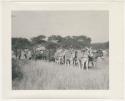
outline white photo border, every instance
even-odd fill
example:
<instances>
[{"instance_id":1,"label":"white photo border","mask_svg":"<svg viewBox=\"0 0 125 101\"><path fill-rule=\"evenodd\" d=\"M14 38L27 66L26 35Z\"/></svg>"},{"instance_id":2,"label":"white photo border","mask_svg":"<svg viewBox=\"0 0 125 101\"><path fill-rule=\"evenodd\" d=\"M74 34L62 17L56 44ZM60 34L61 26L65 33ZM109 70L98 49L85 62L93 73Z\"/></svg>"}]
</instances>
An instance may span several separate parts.
<instances>
[{"instance_id":1,"label":"white photo border","mask_svg":"<svg viewBox=\"0 0 125 101\"><path fill-rule=\"evenodd\" d=\"M63 3L57 2L3 2L3 28L3 32L2 36L4 45L3 46L3 73L3 97L6 98L55 98L75 98L79 99L86 98L123 98L123 2L61 2ZM12 90L11 69L11 12L14 11L24 11L26 10L31 11L31 10L56 11L65 11L63 10L74 11L84 10L91 11L97 11L99 10L104 11L108 11L109 13L109 63L109 90Z\"/></svg>"}]
</instances>

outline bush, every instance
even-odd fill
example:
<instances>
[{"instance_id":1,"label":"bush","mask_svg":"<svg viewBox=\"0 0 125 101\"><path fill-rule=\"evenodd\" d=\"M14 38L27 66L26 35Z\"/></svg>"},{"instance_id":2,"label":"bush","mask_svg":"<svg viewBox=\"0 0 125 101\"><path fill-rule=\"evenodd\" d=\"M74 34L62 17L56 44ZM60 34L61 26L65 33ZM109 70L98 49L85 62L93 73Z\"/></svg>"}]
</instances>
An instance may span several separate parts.
<instances>
[{"instance_id":1,"label":"bush","mask_svg":"<svg viewBox=\"0 0 125 101\"><path fill-rule=\"evenodd\" d=\"M19 64L19 61L14 59L12 59L12 80L19 79L17 80L21 80L23 77L23 73L21 72L21 68Z\"/></svg>"}]
</instances>

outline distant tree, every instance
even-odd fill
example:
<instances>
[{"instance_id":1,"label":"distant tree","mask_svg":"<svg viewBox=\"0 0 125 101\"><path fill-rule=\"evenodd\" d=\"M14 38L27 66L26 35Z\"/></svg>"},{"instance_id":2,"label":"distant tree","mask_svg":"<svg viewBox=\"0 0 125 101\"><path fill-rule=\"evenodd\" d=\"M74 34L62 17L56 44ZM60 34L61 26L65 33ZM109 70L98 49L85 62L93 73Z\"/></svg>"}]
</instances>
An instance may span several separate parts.
<instances>
[{"instance_id":1,"label":"distant tree","mask_svg":"<svg viewBox=\"0 0 125 101\"><path fill-rule=\"evenodd\" d=\"M91 38L81 35L82 36L68 36L64 37L64 40L61 45L65 48L70 48L70 47L78 49L78 48L82 48L86 46L89 46L91 43Z\"/></svg>"},{"instance_id":2,"label":"distant tree","mask_svg":"<svg viewBox=\"0 0 125 101\"><path fill-rule=\"evenodd\" d=\"M73 36L73 39L80 43L81 45L85 46L89 46L91 43L91 38L81 35L79 36Z\"/></svg>"},{"instance_id":3,"label":"distant tree","mask_svg":"<svg viewBox=\"0 0 125 101\"><path fill-rule=\"evenodd\" d=\"M46 42L45 38L46 40L46 36L42 35L39 35L39 36L31 38L32 43L33 45L42 44L44 45Z\"/></svg>"},{"instance_id":4,"label":"distant tree","mask_svg":"<svg viewBox=\"0 0 125 101\"><path fill-rule=\"evenodd\" d=\"M64 40L60 42L60 47L67 48L69 48L72 44L72 38L69 36L67 36L62 39Z\"/></svg>"},{"instance_id":5,"label":"distant tree","mask_svg":"<svg viewBox=\"0 0 125 101\"><path fill-rule=\"evenodd\" d=\"M63 37L62 37L58 35L53 35L49 37L48 38L49 43L50 42L59 43L63 41Z\"/></svg>"},{"instance_id":6,"label":"distant tree","mask_svg":"<svg viewBox=\"0 0 125 101\"><path fill-rule=\"evenodd\" d=\"M48 37L47 48L50 49L58 49L56 48L63 46L61 45L64 40L64 38L62 36L58 35L50 35L52 36Z\"/></svg>"},{"instance_id":7,"label":"distant tree","mask_svg":"<svg viewBox=\"0 0 125 101\"><path fill-rule=\"evenodd\" d=\"M102 43L92 43L91 46L95 49L109 49L109 42L106 42Z\"/></svg>"},{"instance_id":8,"label":"distant tree","mask_svg":"<svg viewBox=\"0 0 125 101\"><path fill-rule=\"evenodd\" d=\"M91 43L91 38L88 37L83 35L77 36L67 36L63 37L59 35L53 35L49 36L47 40L46 41L46 36L42 35L41 35L31 38L31 41L27 40L29 39L23 38L13 38L12 41L12 47L14 48L18 48L16 49L21 48L29 47L34 46L32 47L39 45L41 45L45 47L49 50L52 49L54 50L60 47L68 49L69 48L73 48L77 49L82 48L86 46L89 46Z\"/></svg>"},{"instance_id":9,"label":"distant tree","mask_svg":"<svg viewBox=\"0 0 125 101\"><path fill-rule=\"evenodd\" d=\"M48 49L57 49L59 46L57 43L49 42L47 42L46 47Z\"/></svg>"},{"instance_id":10,"label":"distant tree","mask_svg":"<svg viewBox=\"0 0 125 101\"><path fill-rule=\"evenodd\" d=\"M28 39L24 38L12 38L12 49L14 50L15 49L19 49L30 48L31 47L31 43Z\"/></svg>"}]
</instances>

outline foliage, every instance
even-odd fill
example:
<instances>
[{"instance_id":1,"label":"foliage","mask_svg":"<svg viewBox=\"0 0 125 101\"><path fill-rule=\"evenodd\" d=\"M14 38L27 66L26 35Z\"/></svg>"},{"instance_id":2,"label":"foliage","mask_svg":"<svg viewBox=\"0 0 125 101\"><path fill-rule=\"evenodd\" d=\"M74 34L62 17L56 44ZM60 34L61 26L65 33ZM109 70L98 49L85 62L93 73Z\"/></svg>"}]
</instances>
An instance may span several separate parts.
<instances>
[{"instance_id":1,"label":"foliage","mask_svg":"<svg viewBox=\"0 0 125 101\"><path fill-rule=\"evenodd\" d=\"M31 43L28 39L24 38L12 38L12 47L13 51L15 49L21 49L30 48L31 47Z\"/></svg>"},{"instance_id":2,"label":"foliage","mask_svg":"<svg viewBox=\"0 0 125 101\"><path fill-rule=\"evenodd\" d=\"M12 80L18 79L19 80L23 78L23 73L21 72L21 68L18 61L14 59L12 59Z\"/></svg>"},{"instance_id":3,"label":"foliage","mask_svg":"<svg viewBox=\"0 0 125 101\"><path fill-rule=\"evenodd\" d=\"M46 47L48 50L51 49L56 49L60 46L56 43L52 42L47 42Z\"/></svg>"},{"instance_id":4,"label":"foliage","mask_svg":"<svg viewBox=\"0 0 125 101\"><path fill-rule=\"evenodd\" d=\"M47 37L43 35L39 35L39 36L31 38L32 42L33 45L40 44L45 44L46 43L45 38Z\"/></svg>"},{"instance_id":5,"label":"foliage","mask_svg":"<svg viewBox=\"0 0 125 101\"><path fill-rule=\"evenodd\" d=\"M70 47L78 49L78 48L82 48L86 46L89 46L91 43L91 38L89 38L85 36L81 35L82 36L68 36L64 37L64 39L61 44L62 47L66 48L70 48Z\"/></svg>"},{"instance_id":6,"label":"foliage","mask_svg":"<svg viewBox=\"0 0 125 101\"><path fill-rule=\"evenodd\" d=\"M41 45L45 47L49 50L52 49L54 50L60 47L68 49L68 48L72 48L77 49L83 48L87 46L89 46L87 47L91 46L96 49L99 48L105 49L109 48L109 42L101 43L97 43L91 44L91 38L83 35L77 36L67 36L63 37L59 35L52 35L48 37L47 37L43 35L38 35L40 36L32 37L30 42L28 39L24 38L12 38L12 49L20 49L29 48L33 46Z\"/></svg>"},{"instance_id":7,"label":"foliage","mask_svg":"<svg viewBox=\"0 0 125 101\"><path fill-rule=\"evenodd\" d=\"M63 41L64 39L64 38L58 35L50 35L52 36L48 37L48 41L50 42L59 43Z\"/></svg>"},{"instance_id":8,"label":"foliage","mask_svg":"<svg viewBox=\"0 0 125 101\"><path fill-rule=\"evenodd\" d=\"M105 42L103 43L94 43L90 45L95 49L109 49L109 42Z\"/></svg>"}]
</instances>

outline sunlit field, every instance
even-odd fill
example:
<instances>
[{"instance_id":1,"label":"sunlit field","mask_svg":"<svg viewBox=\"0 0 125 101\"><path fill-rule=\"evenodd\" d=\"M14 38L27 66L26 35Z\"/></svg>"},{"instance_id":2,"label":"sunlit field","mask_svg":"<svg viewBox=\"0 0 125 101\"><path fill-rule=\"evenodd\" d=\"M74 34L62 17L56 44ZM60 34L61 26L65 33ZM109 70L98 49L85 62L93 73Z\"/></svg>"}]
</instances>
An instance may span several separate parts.
<instances>
[{"instance_id":1,"label":"sunlit field","mask_svg":"<svg viewBox=\"0 0 125 101\"><path fill-rule=\"evenodd\" d=\"M38 61L32 60L17 60L22 74L22 78L21 79L17 78L12 81L12 88L15 90L93 90L103 89L101 90L108 89L109 87L109 61L107 56L104 60L98 60L98 61L95 68L89 68L89 70L81 69L76 66L70 66L60 65L53 62L49 62L41 60L36 60Z\"/></svg>"}]
</instances>

